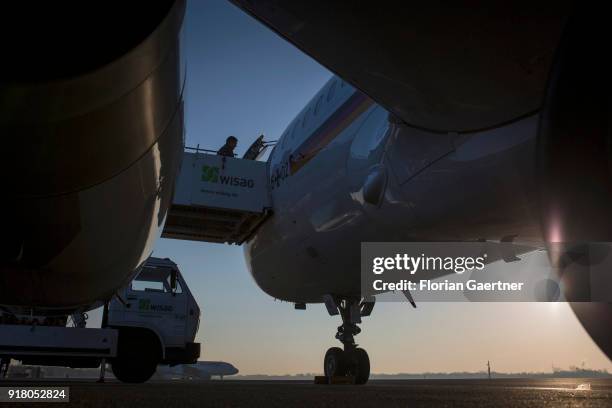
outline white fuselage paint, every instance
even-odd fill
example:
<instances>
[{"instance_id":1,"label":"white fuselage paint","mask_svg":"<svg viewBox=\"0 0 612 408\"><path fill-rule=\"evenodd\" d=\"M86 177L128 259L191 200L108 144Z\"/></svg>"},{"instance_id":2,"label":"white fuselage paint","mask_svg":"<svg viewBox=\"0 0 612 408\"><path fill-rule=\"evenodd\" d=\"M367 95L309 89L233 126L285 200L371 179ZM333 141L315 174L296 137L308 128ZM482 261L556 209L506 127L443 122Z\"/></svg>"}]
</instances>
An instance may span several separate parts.
<instances>
[{"instance_id":1,"label":"white fuselage paint","mask_svg":"<svg viewBox=\"0 0 612 408\"><path fill-rule=\"evenodd\" d=\"M268 161L274 214L244 247L247 263L256 282L264 291L275 298L295 302L321 302L324 294L356 295L360 293L360 243L368 241L443 241L488 239L497 240L511 235L520 240L540 240L535 191L535 145L538 117L533 115L493 129L465 134L432 132L399 123L383 108L370 100L347 107L347 102L359 92L338 78L332 78L290 124L278 142ZM382 171L388 176L381 202L370 204L364 200L363 189L364 181L373 170ZM327 136L321 136L321 128L327 129ZM359 114L351 116L351 108ZM344 119L337 119L339 112Z\"/></svg>"}]
</instances>

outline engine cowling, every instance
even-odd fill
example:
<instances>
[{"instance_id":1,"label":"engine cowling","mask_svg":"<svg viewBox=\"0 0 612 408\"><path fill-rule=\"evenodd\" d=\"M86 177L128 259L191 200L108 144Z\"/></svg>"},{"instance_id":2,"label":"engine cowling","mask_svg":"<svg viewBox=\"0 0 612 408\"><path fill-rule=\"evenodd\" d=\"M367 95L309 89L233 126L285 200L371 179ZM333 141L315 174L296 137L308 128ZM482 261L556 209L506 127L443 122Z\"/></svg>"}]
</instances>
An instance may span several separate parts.
<instances>
[{"instance_id":1,"label":"engine cowling","mask_svg":"<svg viewBox=\"0 0 612 408\"><path fill-rule=\"evenodd\" d=\"M539 129L538 146L538 171L541 190L540 200L543 234L548 245L551 262L559 275L566 297L580 321L601 349L612 359L612 304L593 297L590 279L595 267L599 267L603 259L609 259L612 247L612 129L610 61L604 56L607 52L604 11L591 7L587 9L576 9L565 29L551 72ZM608 277L612 271L606 271Z\"/></svg>"},{"instance_id":2,"label":"engine cowling","mask_svg":"<svg viewBox=\"0 0 612 408\"><path fill-rule=\"evenodd\" d=\"M0 128L4 154L0 166L2 230L0 241L0 304L10 309L42 314L68 314L110 297L121 285L126 284L151 252L153 243L160 234L172 196L173 185L182 153L183 135L182 74L179 50L179 35L185 8L184 0L158 1L40 4L33 10L25 4L6 12L12 22L0 27L0 37L6 39L5 58L0 68ZM37 35L20 35L33 29Z\"/></svg>"}]
</instances>

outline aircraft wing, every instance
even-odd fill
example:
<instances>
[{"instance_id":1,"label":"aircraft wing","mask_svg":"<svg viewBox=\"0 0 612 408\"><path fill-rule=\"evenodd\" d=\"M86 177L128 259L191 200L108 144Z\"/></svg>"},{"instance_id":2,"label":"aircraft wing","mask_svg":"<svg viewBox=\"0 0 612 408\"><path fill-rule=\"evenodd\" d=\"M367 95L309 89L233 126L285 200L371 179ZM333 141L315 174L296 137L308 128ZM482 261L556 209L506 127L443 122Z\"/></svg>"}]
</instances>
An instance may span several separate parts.
<instances>
[{"instance_id":1,"label":"aircraft wing","mask_svg":"<svg viewBox=\"0 0 612 408\"><path fill-rule=\"evenodd\" d=\"M540 108L553 55L569 10L569 1L537 0L488 1L483 0L381 2L328 1L230 0L235 4L360 90L410 125L440 132L462 132L480 130L513 121L536 111Z\"/></svg>"}]
</instances>

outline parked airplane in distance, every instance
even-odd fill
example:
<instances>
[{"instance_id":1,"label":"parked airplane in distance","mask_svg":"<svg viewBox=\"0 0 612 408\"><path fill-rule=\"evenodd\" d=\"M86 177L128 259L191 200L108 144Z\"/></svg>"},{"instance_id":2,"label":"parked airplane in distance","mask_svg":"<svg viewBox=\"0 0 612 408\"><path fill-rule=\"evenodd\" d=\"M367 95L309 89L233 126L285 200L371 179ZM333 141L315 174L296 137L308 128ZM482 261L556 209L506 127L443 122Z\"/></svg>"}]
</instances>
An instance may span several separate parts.
<instances>
[{"instance_id":1,"label":"parked airplane in distance","mask_svg":"<svg viewBox=\"0 0 612 408\"><path fill-rule=\"evenodd\" d=\"M195 364L191 364L179 365L171 367L167 366L158 366L157 375L164 379L169 380L179 379L186 380L209 380L214 376L218 376L222 379L227 375L235 375L240 371L230 363L217 361L199 361Z\"/></svg>"}]
</instances>

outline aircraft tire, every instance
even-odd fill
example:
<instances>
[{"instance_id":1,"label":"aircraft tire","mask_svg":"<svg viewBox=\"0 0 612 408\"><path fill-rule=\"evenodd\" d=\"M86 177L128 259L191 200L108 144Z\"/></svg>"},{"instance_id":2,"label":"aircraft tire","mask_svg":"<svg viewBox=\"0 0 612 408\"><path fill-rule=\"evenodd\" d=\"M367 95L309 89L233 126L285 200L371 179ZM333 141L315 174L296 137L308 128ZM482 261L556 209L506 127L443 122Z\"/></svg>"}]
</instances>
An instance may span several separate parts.
<instances>
[{"instance_id":1,"label":"aircraft tire","mask_svg":"<svg viewBox=\"0 0 612 408\"><path fill-rule=\"evenodd\" d=\"M370 362L368 354L365 350L360 348L357 348L351 352L348 359L350 362L350 374L355 377L355 383L361 385L367 383L369 378L370 372Z\"/></svg>"},{"instance_id":2,"label":"aircraft tire","mask_svg":"<svg viewBox=\"0 0 612 408\"><path fill-rule=\"evenodd\" d=\"M324 373L326 377L343 376L347 374L347 364L346 357L344 352L341 348L337 347L333 347L328 349L325 355L324 362Z\"/></svg>"}]
</instances>

